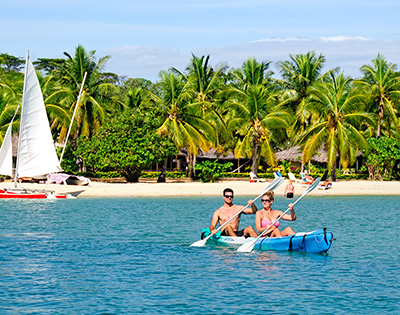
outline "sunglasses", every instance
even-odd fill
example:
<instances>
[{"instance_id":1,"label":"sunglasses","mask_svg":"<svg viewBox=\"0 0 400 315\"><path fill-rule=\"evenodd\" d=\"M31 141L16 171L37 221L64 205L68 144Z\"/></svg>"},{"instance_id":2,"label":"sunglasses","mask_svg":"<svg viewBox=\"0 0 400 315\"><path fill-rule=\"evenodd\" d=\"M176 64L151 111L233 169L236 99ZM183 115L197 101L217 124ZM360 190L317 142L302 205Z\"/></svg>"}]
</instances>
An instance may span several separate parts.
<instances>
[{"instance_id":1,"label":"sunglasses","mask_svg":"<svg viewBox=\"0 0 400 315\"><path fill-rule=\"evenodd\" d=\"M265 202L271 202L271 200L267 199L263 199L260 201Z\"/></svg>"},{"instance_id":2,"label":"sunglasses","mask_svg":"<svg viewBox=\"0 0 400 315\"><path fill-rule=\"evenodd\" d=\"M225 198L229 198L233 199L233 195L224 195Z\"/></svg>"}]
</instances>

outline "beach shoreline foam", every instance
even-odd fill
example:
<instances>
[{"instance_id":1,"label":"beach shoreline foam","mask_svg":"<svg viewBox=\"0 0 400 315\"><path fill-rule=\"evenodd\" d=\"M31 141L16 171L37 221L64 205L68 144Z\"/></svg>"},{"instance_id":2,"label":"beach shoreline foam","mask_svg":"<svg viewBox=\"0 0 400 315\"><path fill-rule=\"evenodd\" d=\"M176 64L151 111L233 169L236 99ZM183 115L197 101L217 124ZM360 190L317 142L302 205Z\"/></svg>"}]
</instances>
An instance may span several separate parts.
<instances>
[{"instance_id":1,"label":"beach shoreline foam","mask_svg":"<svg viewBox=\"0 0 400 315\"><path fill-rule=\"evenodd\" d=\"M262 192L268 185L271 181L263 182L235 181L230 180L213 183L189 182L145 183L114 183L92 182L91 186L54 185L56 184L47 185L43 184L25 183L20 184L19 186L39 190L43 189L52 190L58 193L70 193L80 198L83 197L146 197L169 196L221 196L223 189L228 187L232 188L237 196L243 195L250 196L255 196ZM388 182L374 181L359 180L355 181L342 181L334 182L331 189L325 190L315 189L311 194L317 196L365 195L400 195L400 181L392 181ZM303 193L307 189L298 183L295 183L295 198ZM284 183L274 191L278 195L283 195L286 183ZM11 187L12 183L4 183L1 184L1 188Z\"/></svg>"}]
</instances>

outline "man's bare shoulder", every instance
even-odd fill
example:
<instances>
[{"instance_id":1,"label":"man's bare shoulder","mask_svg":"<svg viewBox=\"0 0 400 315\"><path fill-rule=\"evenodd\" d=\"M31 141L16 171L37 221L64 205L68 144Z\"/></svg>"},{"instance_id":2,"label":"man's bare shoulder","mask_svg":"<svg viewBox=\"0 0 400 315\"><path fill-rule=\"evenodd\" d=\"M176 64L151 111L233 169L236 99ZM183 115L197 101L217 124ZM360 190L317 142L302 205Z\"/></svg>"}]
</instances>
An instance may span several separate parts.
<instances>
[{"instance_id":1,"label":"man's bare shoulder","mask_svg":"<svg viewBox=\"0 0 400 315\"><path fill-rule=\"evenodd\" d=\"M221 212L224 208L224 206L221 207L214 211L214 215L215 215L219 216Z\"/></svg>"}]
</instances>

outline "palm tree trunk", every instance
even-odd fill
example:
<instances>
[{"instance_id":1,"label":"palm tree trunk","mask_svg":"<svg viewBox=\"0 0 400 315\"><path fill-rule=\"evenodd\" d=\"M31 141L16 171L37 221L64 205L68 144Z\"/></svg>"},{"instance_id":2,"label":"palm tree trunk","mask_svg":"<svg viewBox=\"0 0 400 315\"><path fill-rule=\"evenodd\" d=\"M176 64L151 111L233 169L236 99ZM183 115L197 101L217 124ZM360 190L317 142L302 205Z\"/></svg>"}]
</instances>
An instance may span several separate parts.
<instances>
[{"instance_id":1,"label":"palm tree trunk","mask_svg":"<svg viewBox=\"0 0 400 315\"><path fill-rule=\"evenodd\" d=\"M377 130L376 134L377 138L379 138L381 133L381 120L382 119L378 118Z\"/></svg>"},{"instance_id":2,"label":"palm tree trunk","mask_svg":"<svg viewBox=\"0 0 400 315\"><path fill-rule=\"evenodd\" d=\"M166 182L166 173L167 163L167 159L165 159L161 172L157 180L157 182Z\"/></svg>"},{"instance_id":3,"label":"palm tree trunk","mask_svg":"<svg viewBox=\"0 0 400 315\"><path fill-rule=\"evenodd\" d=\"M332 181L335 182L337 178L336 173L337 168L336 165L336 161L337 163L336 158L334 164L333 162L331 177Z\"/></svg>"},{"instance_id":4,"label":"palm tree trunk","mask_svg":"<svg viewBox=\"0 0 400 315\"><path fill-rule=\"evenodd\" d=\"M195 169L197 158L197 156L195 155L193 155L192 171L192 177L191 177L193 180L196 179L196 174Z\"/></svg>"},{"instance_id":5,"label":"palm tree trunk","mask_svg":"<svg viewBox=\"0 0 400 315\"><path fill-rule=\"evenodd\" d=\"M252 159L252 172L257 175L258 168L257 165L257 157L258 147L254 140L253 142Z\"/></svg>"},{"instance_id":6,"label":"palm tree trunk","mask_svg":"<svg viewBox=\"0 0 400 315\"><path fill-rule=\"evenodd\" d=\"M186 178L190 177L190 172L191 158L191 154L189 153L187 153L186 160L185 176Z\"/></svg>"},{"instance_id":7,"label":"palm tree trunk","mask_svg":"<svg viewBox=\"0 0 400 315\"><path fill-rule=\"evenodd\" d=\"M382 99L381 101L381 103L378 107L378 118L377 131L376 135L378 139L379 138L381 134L381 127L384 115L384 111L382 103Z\"/></svg>"},{"instance_id":8,"label":"palm tree trunk","mask_svg":"<svg viewBox=\"0 0 400 315\"><path fill-rule=\"evenodd\" d=\"M188 162L189 178L193 180L195 179L194 164L195 166L196 160L196 156L194 154L190 153L188 153Z\"/></svg>"}]
</instances>

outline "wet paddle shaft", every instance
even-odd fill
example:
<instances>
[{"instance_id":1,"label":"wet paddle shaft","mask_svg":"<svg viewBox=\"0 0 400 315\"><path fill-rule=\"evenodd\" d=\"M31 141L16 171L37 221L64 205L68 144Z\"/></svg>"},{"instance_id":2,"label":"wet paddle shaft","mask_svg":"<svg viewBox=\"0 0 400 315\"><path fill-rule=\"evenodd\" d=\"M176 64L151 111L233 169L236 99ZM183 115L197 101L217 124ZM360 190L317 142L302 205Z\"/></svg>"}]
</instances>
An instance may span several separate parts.
<instances>
[{"instance_id":1,"label":"wet paddle shaft","mask_svg":"<svg viewBox=\"0 0 400 315\"><path fill-rule=\"evenodd\" d=\"M268 229L269 229L287 213L290 209L289 207L285 212L284 212L268 227L263 231L262 231L259 235L254 241L247 243L244 244L237 249L238 252L251 252L253 249L255 244L265 233ZM321 179L317 178L306 190L294 203L293 206L298 202L306 195L317 187Z\"/></svg>"},{"instance_id":2,"label":"wet paddle shaft","mask_svg":"<svg viewBox=\"0 0 400 315\"><path fill-rule=\"evenodd\" d=\"M283 177L278 177L266 187L266 189L257 197L252 201L255 201L260 198L263 194L270 190L273 190L277 188L284 181ZM217 229L217 232L227 225L230 222L247 208L250 206L248 204L238 212L223 224ZM206 241L214 234L209 234L205 239L201 240L195 242L190 245L192 247L200 247L205 246Z\"/></svg>"}]
</instances>

